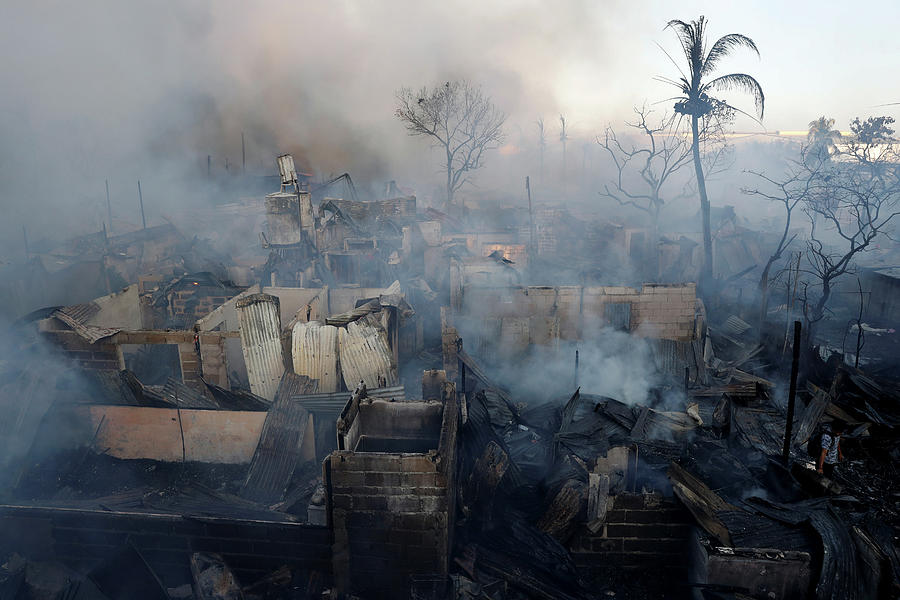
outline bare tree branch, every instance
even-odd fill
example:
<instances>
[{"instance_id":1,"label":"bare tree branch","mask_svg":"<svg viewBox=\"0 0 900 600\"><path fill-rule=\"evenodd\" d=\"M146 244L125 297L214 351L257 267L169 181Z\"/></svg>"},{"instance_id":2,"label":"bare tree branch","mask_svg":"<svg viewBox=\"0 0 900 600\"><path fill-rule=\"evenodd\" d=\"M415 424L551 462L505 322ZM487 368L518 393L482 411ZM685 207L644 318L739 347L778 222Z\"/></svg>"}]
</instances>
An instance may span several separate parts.
<instances>
[{"instance_id":1,"label":"bare tree branch","mask_svg":"<svg viewBox=\"0 0 900 600\"><path fill-rule=\"evenodd\" d=\"M452 204L455 194L469 179L470 173L483 167L485 152L499 147L504 140L503 127L506 117L483 92L481 88L466 81L453 81L431 89L422 88L417 93L407 87L398 91L395 116L403 122L411 136L429 136L444 152L444 164L446 171L446 188L448 205Z\"/></svg>"}]
</instances>

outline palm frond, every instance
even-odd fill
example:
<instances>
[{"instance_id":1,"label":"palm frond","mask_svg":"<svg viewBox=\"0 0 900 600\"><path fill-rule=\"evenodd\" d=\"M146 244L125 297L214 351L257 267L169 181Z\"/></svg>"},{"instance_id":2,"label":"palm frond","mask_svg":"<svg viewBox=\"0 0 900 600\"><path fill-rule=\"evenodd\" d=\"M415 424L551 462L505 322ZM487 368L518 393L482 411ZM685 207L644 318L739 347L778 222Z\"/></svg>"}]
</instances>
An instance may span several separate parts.
<instances>
[{"instance_id":1,"label":"palm frond","mask_svg":"<svg viewBox=\"0 0 900 600\"><path fill-rule=\"evenodd\" d=\"M686 58L691 69L691 76L694 77L692 56L694 51L696 36L695 26L698 22L693 22L689 24L680 20L670 20L664 29L671 28L676 33Z\"/></svg>"},{"instance_id":2,"label":"palm frond","mask_svg":"<svg viewBox=\"0 0 900 600\"><path fill-rule=\"evenodd\" d=\"M680 89L683 89L684 83L684 78L680 82L664 76L654 76L653 80L671 85Z\"/></svg>"},{"instance_id":3,"label":"palm frond","mask_svg":"<svg viewBox=\"0 0 900 600\"><path fill-rule=\"evenodd\" d=\"M682 69L669 53L658 43L656 43L657 47L663 52L676 68L679 72L682 78L686 77Z\"/></svg>"},{"instance_id":4,"label":"palm frond","mask_svg":"<svg viewBox=\"0 0 900 600\"><path fill-rule=\"evenodd\" d=\"M743 110L736 107L723 101L719 100L720 105L726 107L727 109L735 111L748 117L760 125L763 126L762 122L759 119Z\"/></svg>"},{"instance_id":5,"label":"palm frond","mask_svg":"<svg viewBox=\"0 0 900 600\"><path fill-rule=\"evenodd\" d=\"M732 50L742 47L747 48L755 52L759 57L759 52L757 47L752 39L744 35L736 33L732 33L719 38L712 46L703 62L701 73L703 75L708 75L712 73L720 60L731 53Z\"/></svg>"},{"instance_id":6,"label":"palm frond","mask_svg":"<svg viewBox=\"0 0 900 600\"><path fill-rule=\"evenodd\" d=\"M700 90L704 92L711 89L722 90L727 90L734 89L748 93L753 97L756 109L761 119L764 113L764 102L765 98L761 86L756 79L747 74L739 73L732 73L715 78L707 82Z\"/></svg>"}]
</instances>

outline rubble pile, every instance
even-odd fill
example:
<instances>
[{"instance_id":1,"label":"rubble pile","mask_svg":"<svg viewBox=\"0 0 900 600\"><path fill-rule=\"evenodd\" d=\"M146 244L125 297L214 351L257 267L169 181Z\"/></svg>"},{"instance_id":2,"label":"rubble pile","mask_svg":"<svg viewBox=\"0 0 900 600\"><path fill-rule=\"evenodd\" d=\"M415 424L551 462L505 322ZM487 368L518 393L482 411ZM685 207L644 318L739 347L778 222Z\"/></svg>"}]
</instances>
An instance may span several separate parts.
<instances>
[{"instance_id":1,"label":"rubble pile","mask_svg":"<svg viewBox=\"0 0 900 600\"><path fill-rule=\"evenodd\" d=\"M65 281L93 273L67 300L24 315L9 329L0 375L0 598L374 599L481 600L631 598L875 598L900 596L900 496L896 485L900 455L900 383L884 368L792 347L781 324L756 323L728 285L750 271L738 249L766 242L735 224L722 247L729 278L708 304L695 285L697 244L684 236L660 236L657 260L642 260L653 248L648 229L580 218L567 207L444 214L394 186L388 198L360 201L348 174L316 185L280 156L281 189L260 199L221 206L217 221L259 234L259 246L233 257L167 225L125 234L88 237L34 257L65 262ZM839 427L842 462L819 473L823 435ZM341 182L350 198L329 198ZM78 251L95 266L79 271ZM789 381L793 349L798 379Z\"/></svg>"}]
</instances>

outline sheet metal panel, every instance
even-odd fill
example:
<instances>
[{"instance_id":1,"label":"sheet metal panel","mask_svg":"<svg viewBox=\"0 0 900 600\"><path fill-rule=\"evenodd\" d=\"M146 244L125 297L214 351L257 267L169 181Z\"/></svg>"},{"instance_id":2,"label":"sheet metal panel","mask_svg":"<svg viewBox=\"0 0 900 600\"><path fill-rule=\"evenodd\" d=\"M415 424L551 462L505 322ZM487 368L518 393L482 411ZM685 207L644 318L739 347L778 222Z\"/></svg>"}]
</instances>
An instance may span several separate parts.
<instances>
[{"instance_id":1,"label":"sheet metal panel","mask_svg":"<svg viewBox=\"0 0 900 600\"><path fill-rule=\"evenodd\" d=\"M339 331L340 360L343 379L347 389L354 389L361 380L370 388L393 386L397 381L397 373L385 331L378 318L370 314L350 323Z\"/></svg>"},{"instance_id":2,"label":"sheet metal panel","mask_svg":"<svg viewBox=\"0 0 900 600\"><path fill-rule=\"evenodd\" d=\"M345 392L323 393L300 395L295 395L291 398L317 417L335 419L339 416L352 395L350 391ZM367 390L367 398L400 401L405 401L406 397L403 385Z\"/></svg>"},{"instance_id":3,"label":"sheet metal panel","mask_svg":"<svg viewBox=\"0 0 900 600\"><path fill-rule=\"evenodd\" d=\"M308 411L292 399L290 391L306 391L315 389L315 383L309 379L286 372L280 384L276 400L267 413L260 437L244 482L240 491L240 496L246 499L269 505L281 500L290 482L297 465L301 460L301 451L305 432L310 415Z\"/></svg>"},{"instance_id":4,"label":"sheet metal panel","mask_svg":"<svg viewBox=\"0 0 900 600\"><path fill-rule=\"evenodd\" d=\"M240 300L235 304L239 315L239 327L242 351L246 366L251 390L255 394L270 401L274 400L284 369L282 344L280 338L281 324L278 298L267 294L254 294Z\"/></svg>"},{"instance_id":5,"label":"sheet metal panel","mask_svg":"<svg viewBox=\"0 0 900 600\"><path fill-rule=\"evenodd\" d=\"M294 327L292 333L292 359L294 372L318 381L318 391L327 393L339 391L340 385L340 374L338 364L338 328L313 321L308 323L297 323Z\"/></svg>"}]
</instances>

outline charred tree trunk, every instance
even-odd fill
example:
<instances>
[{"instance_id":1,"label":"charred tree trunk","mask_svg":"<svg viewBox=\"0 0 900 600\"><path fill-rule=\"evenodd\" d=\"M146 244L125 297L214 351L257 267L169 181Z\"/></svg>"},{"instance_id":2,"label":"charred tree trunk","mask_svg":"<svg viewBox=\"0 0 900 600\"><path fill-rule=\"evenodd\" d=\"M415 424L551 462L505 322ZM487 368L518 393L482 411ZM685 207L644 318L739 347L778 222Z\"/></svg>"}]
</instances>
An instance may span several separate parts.
<instances>
[{"instance_id":1,"label":"charred tree trunk","mask_svg":"<svg viewBox=\"0 0 900 600\"><path fill-rule=\"evenodd\" d=\"M707 290L712 281L713 271L713 255L711 235L710 206L706 189L700 152L699 118L695 115L691 117L692 137L692 150L700 202L703 231L704 259L700 279L700 287Z\"/></svg>"}]
</instances>

